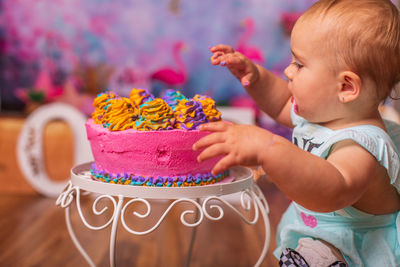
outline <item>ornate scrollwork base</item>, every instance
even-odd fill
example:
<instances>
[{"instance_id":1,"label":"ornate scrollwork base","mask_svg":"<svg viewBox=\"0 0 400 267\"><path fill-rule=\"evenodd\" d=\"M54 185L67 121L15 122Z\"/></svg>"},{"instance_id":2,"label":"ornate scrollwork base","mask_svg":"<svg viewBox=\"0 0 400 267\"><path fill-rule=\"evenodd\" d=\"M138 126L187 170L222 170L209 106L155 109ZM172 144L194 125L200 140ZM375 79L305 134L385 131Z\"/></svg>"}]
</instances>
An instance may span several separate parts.
<instances>
[{"instance_id":1,"label":"ornate scrollwork base","mask_svg":"<svg viewBox=\"0 0 400 267\"><path fill-rule=\"evenodd\" d=\"M100 216L104 215L108 207L100 209L98 203L102 200L109 200L113 209L111 217L102 225L93 225L87 222L81 207L81 195L88 194L79 187L70 181L57 200L55 204L65 209L65 214L68 231L75 245L90 266L95 266L93 261L82 247L75 234L72 227L70 217L70 205L75 201L78 213L82 221L86 227L92 230L101 230L112 224L110 239L110 266L115 267L115 252L116 234L119 218L125 230L134 235L145 235L155 231L163 221L172 208L179 203L187 203L191 205L180 214L180 220L183 225L194 228L201 224L204 219L217 221L223 218L224 214L224 207L232 209L238 216L248 224L253 225L258 221L260 214L263 218L265 229L265 242L260 257L254 266L259 266L265 257L267 252L270 240L270 226L268 216L268 205L266 199L257 185L252 183L247 189L241 191L240 198L241 211L221 196L216 196L212 195L205 198L198 198L194 199L182 197L178 198L171 202L156 222L146 230L138 231L127 225L128 215L143 219L156 215L151 213L151 204L147 199L143 198L128 197L126 202L123 194L114 195L116 198L108 194L104 194L96 195L92 207L93 214ZM138 202L144 204L147 209L142 213L134 211L130 214L127 213L128 208L133 208ZM194 221L188 222L186 218L190 214L196 214ZM246 214L253 214L252 218L247 218ZM210 215L212 210L216 211L216 215ZM188 254L188 258L190 258L191 251L190 247ZM191 245L193 242L194 234L192 236ZM255 212L248 212L253 210Z\"/></svg>"}]
</instances>

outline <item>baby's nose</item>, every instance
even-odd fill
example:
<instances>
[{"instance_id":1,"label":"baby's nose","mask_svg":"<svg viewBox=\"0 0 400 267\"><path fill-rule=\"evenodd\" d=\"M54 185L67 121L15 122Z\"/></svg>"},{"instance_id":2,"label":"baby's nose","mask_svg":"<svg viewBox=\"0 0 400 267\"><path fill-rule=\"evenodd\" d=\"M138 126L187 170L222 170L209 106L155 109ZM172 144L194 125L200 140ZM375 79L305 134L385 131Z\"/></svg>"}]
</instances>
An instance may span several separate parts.
<instances>
[{"instance_id":1,"label":"baby's nose","mask_svg":"<svg viewBox=\"0 0 400 267\"><path fill-rule=\"evenodd\" d=\"M293 71L292 64L289 65L289 67L288 65L284 71L284 75L290 80L292 80L293 76Z\"/></svg>"}]
</instances>

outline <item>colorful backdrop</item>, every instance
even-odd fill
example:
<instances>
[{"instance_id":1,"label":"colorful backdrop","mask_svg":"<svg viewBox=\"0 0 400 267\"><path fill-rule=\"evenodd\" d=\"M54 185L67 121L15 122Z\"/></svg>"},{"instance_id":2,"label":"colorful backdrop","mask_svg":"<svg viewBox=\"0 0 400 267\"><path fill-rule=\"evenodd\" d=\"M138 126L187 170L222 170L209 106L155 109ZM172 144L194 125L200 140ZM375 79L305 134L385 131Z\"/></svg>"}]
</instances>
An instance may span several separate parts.
<instances>
[{"instance_id":1,"label":"colorful backdrop","mask_svg":"<svg viewBox=\"0 0 400 267\"><path fill-rule=\"evenodd\" d=\"M42 103L59 99L70 101L77 96L92 96L100 91L113 90L125 96L133 86L150 89L156 94L167 88L179 89L186 95L190 97L197 93L212 95L220 104L228 104L246 93L238 82L222 67L215 67L210 64L209 46L221 43L229 44L259 63L280 74L290 60L289 35L292 23L314 1L310 0L205 0L199 1L177 0L2 0L0 8L0 81L2 110L22 110L27 102Z\"/></svg>"}]
</instances>

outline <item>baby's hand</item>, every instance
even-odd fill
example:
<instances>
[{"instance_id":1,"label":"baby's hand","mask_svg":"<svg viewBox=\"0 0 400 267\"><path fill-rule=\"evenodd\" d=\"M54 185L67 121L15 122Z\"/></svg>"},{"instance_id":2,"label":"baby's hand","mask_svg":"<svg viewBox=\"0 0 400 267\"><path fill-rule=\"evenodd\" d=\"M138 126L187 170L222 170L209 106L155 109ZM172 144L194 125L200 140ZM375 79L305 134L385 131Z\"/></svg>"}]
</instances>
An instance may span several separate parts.
<instances>
[{"instance_id":1,"label":"baby's hand","mask_svg":"<svg viewBox=\"0 0 400 267\"><path fill-rule=\"evenodd\" d=\"M201 162L214 157L220 156L224 156L214 167L212 171L214 175L218 174L228 169L233 166L241 165L246 166L250 166L261 165L263 151L267 150L269 145L273 143L273 134L265 130L255 126L245 125L236 125L225 122L214 122L201 125L200 128L201 131L210 131L211 133L201 139L193 145L193 149L196 150L204 149L198 157L198 161Z\"/></svg>"},{"instance_id":2,"label":"baby's hand","mask_svg":"<svg viewBox=\"0 0 400 267\"><path fill-rule=\"evenodd\" d=\"M259 74L258 70L255 64L249 59L239 52L235 52L233 48L229 46L220 44L212 47L211 46L210 50L213 54L211 58L211 64L216 65L227 66L231 72L241 83L245 87L249 86L254 83L258 80Z\"/></svg>"}]
</instances>

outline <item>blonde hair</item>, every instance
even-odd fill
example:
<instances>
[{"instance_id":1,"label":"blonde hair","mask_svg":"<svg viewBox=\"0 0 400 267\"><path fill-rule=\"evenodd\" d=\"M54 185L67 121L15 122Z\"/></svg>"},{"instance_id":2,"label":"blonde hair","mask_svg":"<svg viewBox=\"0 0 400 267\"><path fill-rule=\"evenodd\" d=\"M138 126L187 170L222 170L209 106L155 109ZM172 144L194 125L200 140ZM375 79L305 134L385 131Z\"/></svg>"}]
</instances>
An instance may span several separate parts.
<instances>
[{"instance_id":1,"label":"blonde hair","mask_svg":"<svg viewBox=\"0 0 400 267\"><path fill-rule=\"evenodd\" d=\"M335 57L338 66L345 66L360 76L362 80L368 78L372 80L377 87L377 95L380 101L390 95L391 91L400 81L400 16L399 11L395 5L389 0L320 0L313 5L300 17L299 22L308 20L312 18L320 19L323 24L327 26L325 48L330 49Z\"/></svg>"}]
</instances>

